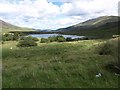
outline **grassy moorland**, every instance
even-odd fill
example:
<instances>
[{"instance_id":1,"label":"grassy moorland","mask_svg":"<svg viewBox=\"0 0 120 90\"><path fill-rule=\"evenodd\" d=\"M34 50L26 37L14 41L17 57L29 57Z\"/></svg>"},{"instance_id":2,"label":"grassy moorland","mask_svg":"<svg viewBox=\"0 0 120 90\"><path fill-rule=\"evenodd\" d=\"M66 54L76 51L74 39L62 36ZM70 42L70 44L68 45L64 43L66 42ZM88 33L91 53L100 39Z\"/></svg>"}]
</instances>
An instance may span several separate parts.
<instances>
[{"instance_id":1,"label":"grassy moorland","mask_svg":"<svg viewBox=\"0 0 120 90\"><path fill-rule=\"evenodd\" d=\"M106 40L83 40L85 41L66 42L56 43L58 42L48 43L38 43L38 46L34 47L16 47L16 46L18 42L14 41L6 41L3 45L2 52L3 56L2 54L3 61L2 59L3 67L3 88L53 88L103 88L114 88L118 87L118 74L115 74L115 72L110 72L106 67L107 64L115 61L115 58L110 54L106 54L100 55L98 52L100 48L97 48L100 44L106 42ZM99 73L103 74L99 77L95 76Z\"/></svg>"}]
</instances>

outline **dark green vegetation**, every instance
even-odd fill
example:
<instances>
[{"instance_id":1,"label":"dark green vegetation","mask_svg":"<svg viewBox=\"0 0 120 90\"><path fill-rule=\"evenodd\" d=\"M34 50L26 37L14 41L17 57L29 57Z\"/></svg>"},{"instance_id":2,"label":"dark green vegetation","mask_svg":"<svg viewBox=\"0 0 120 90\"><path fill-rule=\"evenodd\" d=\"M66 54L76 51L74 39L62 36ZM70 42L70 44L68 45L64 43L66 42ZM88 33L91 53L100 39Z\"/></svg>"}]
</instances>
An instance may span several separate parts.
<instances>
[{"instance_id":1,"label":"dark green vegetation","mask_svg":"<svg viewBox=\"0 0 120 90\"><path fill-rule=\"evenodd\" d=\"M66 38L61 35L57 35L59 36L54 36L46 38L41 38L41 41L39 42L44 43L57 42L66 42L75 41L84 40L88 40L88 38L86 37L81 38L77 38L71 39L73 38L69 37Z\"/></svg>"},{"instance_id":2,"label":"dark green vegetation","mask_svg":"<svg viewBox=\"0 0 120 90\"><path fill-rule=\"evenodd\" d=\"M94 37L99 38L109 38L113 35L119 34L118 33L118 24L120 21L118 20L120 20L118 16L102 16L104 17L94 18L96 19L91 19L85 22L77 24L78 25L74 25L66 28L62 28L55 31L58 33L66 34L70 34L74 35L72 34L78 35L87 36L91 38L95 38ZM93 37L91 37L92 35Z\"/></svg>"},{"instance_id":3,"label":"dark green vegetation","mask_svg":"<svg viewBox=\"0 0 120 90\"><path fill-rule=\"evenodd\" d=\"M50 42L58 41L56 42L65 42L67 40L62 36L52 36L54 37L49 37L47 38L51 41Z\"/></svg>"},{"instance_id":4,"label":"dark green vegetation","mask_svg":"<svg viewBox=\"0 0 120 90\"><path fill-rule=\"evenodd\" d=\"M49 42L48 38L41 38L40 44L41 43L49 43L50 41Z\"/></svg>"},{"instance_id":5,"label":"dark green vegetation","mask_svg":"<svg viewBox=\"0 0 120 90\"><path fill-rule=\"evenodd\" d=\"M54 36L46 38L41 38L41 41L39 42L43 43L54 42L65 42L66 40L63 36L59 35L58 36Z\"/></svg>"},{"instance_id":6,"label":"dark green vegetation","mask_svg":"<svg viewBox=\"0 0 120 90\"><path fill-rule=\"evenodd\" d=\"M19 47L26 47L37 46L37 43L35 42L39 41L39 39L29 36L27 37L25 37L21 38L21 39L17 45Z\"/></svg>"},{"instance_id":7,"label":"dark green vegetation","mask_svg":"<svg viewBox=\"0 0 120 90\"><path fill-rule=\"evenodd\" d=\"M15 33L5 33L0 37L2 37L1 42L2 40L2 44L4 44L4 42L9 41L16 41L20 42L16 45L19 47L26 47L37 46L37 43L35 42L39 41L39 39L35 37L29 36L25 36L23 33L19 32L20 33L17 32Z\"/></svg>"},{"instance_id":8,"label":"dark green vegetation","mask_svg":"<svg viewBox=\"0 0 120 90\"><path fill-rule=\"evenodd\" d=\"M119 74L120 74L120 65L119 58L120 54L118 50L118 46L120 43L120 39L119 41L120 38L114 38L116 39L108 40L108 41L101 44L97 46L97 49L99 49L95 51L99 51L97 52L101 55L110 55L114 57L114 60L110 62L106 65L107 69L111 71L112 72Z\"/></svg>"},{"instance_id":9,"label":"dark green vegetation","mask_svg":"<svg viewBox=\"0 0 120 90\"><path fill-rule=\"evenodd\" d=\"M24 36L24 34L19 32L20 33L5 33L1 36L3 41L14 41L20 39L21 36Z\"/></svg>"},{"instance_id":10,"label":"dark green vegetation","mask_svg":"<svg viewBox=\"0 0 120 90\"><path fill-rule=\"evenodd\" d=\"M111 51L106 54L102 54L102 55L98 52L102 51L103 46L100 46L107 42L105 41L107 40L89 40L85 41L69 42L56 43L58 42L50 43L39 43L39 45L35 47L21 48L15 46L19 43L15 41L8 41L3 44L3 88L7 87L10 88L16 87L17 88L22 88L20 87L28 88L26 87L33 88L38 88L36 87L43 88L41 87L51 88L49 87L55 88L62 87L60 88L66 87L77 88L113 88L118 87L118 74L114 74L117 72L110 71L106 66L107 66L112 62L116 62L115 58L111 52ZM103 74L102 75L101 77L97 77L95 76L99 73ZM12 48L12 49L9 48L13 47ZM111 41L112 42L115 40Z\"/></svg>"}]
</instances>

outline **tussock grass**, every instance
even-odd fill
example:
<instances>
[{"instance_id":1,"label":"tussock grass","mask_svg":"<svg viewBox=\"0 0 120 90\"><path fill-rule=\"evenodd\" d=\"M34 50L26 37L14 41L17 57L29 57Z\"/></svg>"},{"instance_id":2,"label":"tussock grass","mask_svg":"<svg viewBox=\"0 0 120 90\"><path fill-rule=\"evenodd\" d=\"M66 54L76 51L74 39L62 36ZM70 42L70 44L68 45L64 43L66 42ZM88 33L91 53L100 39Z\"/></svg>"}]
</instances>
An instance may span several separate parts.
<instances>
[{"instance_id":1,"label":"tussock grass","mask_svg":"<svg viewBox=\"0 0 120 90\"><path fill-rule=\"evenodd\" d=\"M100 43L104 41L102 40L83 40L85 41L71 42L65 42L59 43L55 42L51 43L39 43L38 46L34 47L30 47L22 48L16 47L16 46L18 42L13 41L5 42L3 45L3 88L31 88L59 88L113 88L118 87L118 76L117 76L113 73L110 72L103 66L115 58L110 55L98 55L100 54L94 52L96 43ZM94 76L100 72L101 74L102 72L102 76L98 78ZM10 47L14 47L11 51Z\"/></svg>"},{"instance_id":2,"label":"tussock grass","mask_svg":"<svg viewBox=\"0 0 120 90\"><path fill-rule=\"evenodd\" d=\"M111 55L113 57L113 61L112 59L109 63L106 64L106 68L110 71L115 73L120 74L120 62L118 61L119 59L120 54L118 50L119 50L118 46L120 43L120 38L116 38L108 40L106 42L102 43L97 46L97 50L100 55Z\"/></svg>"}]
</instances>

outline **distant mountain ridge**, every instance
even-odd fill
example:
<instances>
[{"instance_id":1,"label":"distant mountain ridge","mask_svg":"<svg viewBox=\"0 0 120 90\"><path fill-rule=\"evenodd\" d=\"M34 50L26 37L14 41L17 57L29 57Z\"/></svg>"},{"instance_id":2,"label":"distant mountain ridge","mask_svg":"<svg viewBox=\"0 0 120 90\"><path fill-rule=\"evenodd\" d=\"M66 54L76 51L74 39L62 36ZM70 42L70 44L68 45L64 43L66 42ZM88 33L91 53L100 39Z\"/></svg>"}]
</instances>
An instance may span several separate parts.
<instances>
[{"instance_id":1,"label":"distant mountain ridge","mask_svg":"<svg viewBox=\"0 0 120 90\"><path fill-rule=\"evenodd\" d=\"M110 36L114 34L118 34L118 30L117 27L118 29L118 24L120 21L120 17L118 16L101 16L103 17L94 18L96 19L91 19L81 23L65 28L61 28L55 31L58 33L67 34L83 35L88 36L106 36L106 35Z\"/></svg>"},{"instance_id":2,"label":"distant mountain ridge","mask_svg":"<svg viewBox=\"0 0 120 90\"><path fill-rule=\"evenodd\" d=\"M20 31L25 32L23 31L28 31L28 33L37 34L42 34L53 33L64 34L73 35L88 36L93 36L108 37L106 36L111 37L113 35L119 34L118 33L118 23L120 23L120 17L118 16L104 16L100 17L88 20L84 22L76 24L77 25L70 26L65 28L61 28L56 30L51 30L51 31L48 29L43 30L39 29L25 28L24 28L17 26L13 25L2 20L0 20L0 28L2 28L2 33L10 32L13 31L13 32L16 31ZM34 32L31 32L32 31Z\"/></svg>"},{"instance_id":3,"label":"distant mountain ridge","mask_svg":"<svg viewBox=\"0 0 120 90\"><path fill-rule=\"evenodd\" d=\"M94 18L96 19L91 19L82 23L80 23L74 26L95 26L95 25L99 26L105 24L105 23L114 22L118 21L118 17L116 16L101 16L103 17Z\"/></svg>"},{"instance_id":4,"label":"distant mountain ridge","mask_svg":"<svg viewBox=\"0 0 120 90\"><path fill-rule=\"evenodd\" d=\"M20 28L20 27L13 25L2 20L0 20L0 28L10 28L12 27L16 28Z\"/></svg>"},{"instance_id":5,"label":"distant mountain ridge","mask_svg":"<svg viewBox=\"0 0 120 90\"><path fill-rule=\"evenodd\" d=\"M26 28L13 25L2 20L0 20L0 27L2 31L2 33L5 33L13 31L35 31L31 28Z\"/></svg>"}]
</instances>

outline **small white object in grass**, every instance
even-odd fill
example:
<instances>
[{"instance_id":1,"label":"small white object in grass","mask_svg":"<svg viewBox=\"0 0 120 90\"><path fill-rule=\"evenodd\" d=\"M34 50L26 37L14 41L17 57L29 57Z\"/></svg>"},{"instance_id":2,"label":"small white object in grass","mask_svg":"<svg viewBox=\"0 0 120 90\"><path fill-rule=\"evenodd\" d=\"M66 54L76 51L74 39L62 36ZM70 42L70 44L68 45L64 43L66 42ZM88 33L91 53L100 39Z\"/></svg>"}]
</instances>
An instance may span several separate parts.
<instances>
[{"instance_id":1,"label":"small white object in grass","mask_svg":"<svg viewBox=\"0 0 120 90\"><path fill-rule=\"evenodd\" d=\"M115 73L116 76L119 76L119 74Z\"/></svg>"},{"instance_id":2,"label":"small white object in grass","mask_svg":"<svg viewBox=\"0 0 120 90\"><path fill-rule=\"evenodd\" d=\"M102 75L103 74L99 73L94 77L101 77Z\"/></svg>"},{"instance_id":3,"label":"small white object in grass","mask_svg":"<svg viewBox=\"0 0 120 90\"><path fill-rule=\"evenodd\" d=\"M14 49L12 47L9 49Z\"/></svg>"}]
</instances>

